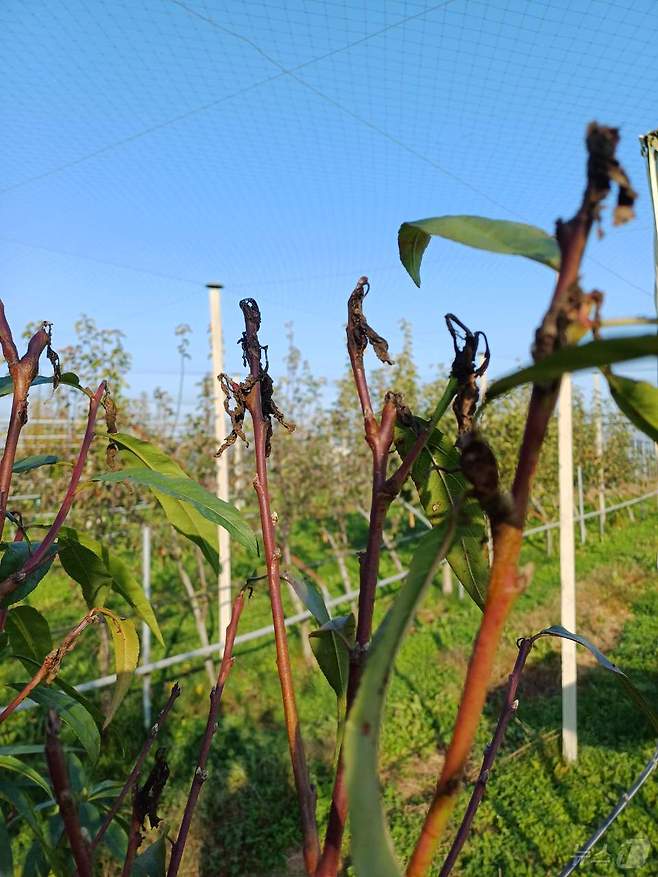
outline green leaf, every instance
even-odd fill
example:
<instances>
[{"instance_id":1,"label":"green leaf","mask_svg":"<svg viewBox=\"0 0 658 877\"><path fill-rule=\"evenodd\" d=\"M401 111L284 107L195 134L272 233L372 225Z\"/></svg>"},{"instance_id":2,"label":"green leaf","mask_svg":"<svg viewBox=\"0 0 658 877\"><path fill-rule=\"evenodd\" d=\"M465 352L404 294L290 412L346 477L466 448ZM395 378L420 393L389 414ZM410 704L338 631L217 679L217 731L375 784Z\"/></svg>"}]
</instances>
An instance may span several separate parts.
<instances>
[{"instance_id":1,"label":"green leaf","mask_svg":"<svg viewBox=\"0 0 658 877\"><path fill-rule=\"evenodd\" d=\"M147 487L156 492L165 494L190 505L205 518L215 524L224 528L253 554L258 553L258 545L254 532L234 506L220 499L196 482L186 476L174 476L157 472L147 468L131 468L114 472L110 472L95 476L92 480L110 483L114 483L128 480L138 485Z\"/></svg>"},{"instance_id":2,"label":"green leaf","mask_svg":"<svg viewBox=\"0 0 658 877\"><path fill-rule=\"evenodd\" d=\"M60 458L54 455L45 455L41 454L28 457L14 463L12 470L13 474L18 474L27 472L39 467L57 464Z\"/></svg>"},{"instance_id":3,"label":"green leaf","mask_svg":"<svg viewBox=\"0 0 658 877\"><path fill-rule=\"evenodd\" d=\"M420 266L424 252L430 241L431 236L440 236L476 248L496 253L523 256L558 270L560 265L560 251L556 239L537 227L525 224L503 220L494 220L479 216L453 215L426 219L403 223L399 229L398 242L401 262L417 286L420 287Z\"/></svg>"},{"instance_id":4,"label":"green leaf","mask_svg":"<svg viewBox=\"0 0 658 877\"><path fill-rule=\"evenodd\" d=\"M2 813L0 813L0 877L13 877L14 872L13 865L13 861L9 833L6 827Z\"/></svg>"},{"instance_id":5,"label":"green leaf","mask_svg":"<svg viewBox=\"0 0 658 877\"><path fill-rule=\"evenodd\" d=\"M287 572L286 579L297 594L302 603L320 625L327 623L331 620L331 615L325 604L324 598L321 590L314 582L304 579L298 579L293 577Z\"/></svg>"},{"instance_id":6,"label":"green leaf","mask_svg":"<svg viewBox=\"0 0 658 877\"><path fill-rule=\"evenodd\" d=\"M168 520L179 532L199 546L215 572L219 572L220 564L218 554L218 538L217 531L206 516L189 504L162 491L153 490L153 494L161 506ZM119 433L111 436L112 440L122 447L129 451L136 465L141 464L161 474L182 478L189 478L183 469L163 452L151 444L130 435ZM257 543L254 535L245 524L245 536L249 541L248 547L253 552Z\"/></svg>"},{"instance_id":7,"label":"green leaf","mask_svg":"<svg viewBox=\"0 0 658 877\"><path fill-rule=\"evenodd\" d=\"M49 798L52 797L52 792L48 783L37 771L25 764L17 758L7 755L0 755L0 770L4 770L11 771L20 775L32 783L38 786L46 793Z\"/></svg>"},{"instance_id":8,"label":"green leaf","mask_svg":"<svg viewBox=\"0 0 658 877\"><path fill-rule=\"evenodd\" d=\"M650 704L622 670L605 656L598 648L585 637L571 632L560 625L556 625L542 631L538 636L554 636L570 640L587 648L602 667L615 675L630 698L647 717L655 732L658 732L658 716Z\"/></svg>"},{"instance_id":9,"label":"green leaf","mask_svg":"<svg viewBox=\"0 0 658 877\"><path fill-rule=\"evenodd\" d=\"M443 525L459 497L463 497L468 491L469 487L459 470L460 464L459 452L437 427L433 432L412 469L411 476L417 490L421 504L428 519L433 527ZM483 610L489 575L489 566L484 542L485 526L484 514L476 500L467 500L462 507L462 514L471 524L467 527L462 527L447 555L447 560L458 580L477 605ZM426 422L416 417L414 427L398 426L396 430L396 447L401 457L405 456L413 444L417 433L426 426Z\"/></svg>"},{"instance_id":10,"label":"green leaf","mask_svg":"<svg viewBox=\"0 0 658 877\"><path fill-rule=\"evenodd\" d=\"M352 839L352 854L355 873L360 877L401 877L385 817L378 774L378 746L386 693L395 659L405 635L411 624L420 601L430 585L450 544L451 521L446 520L423 536L414 555L407 577L395 598L372 642L355 701L348 715L344 747Z\"/></svg>"},{"instance_id":11,"label":"green leaf","mask_svg":"<svg viewBox=\"0 0 658 877\"><path fill-rule=\"evenodd\" d=\"M27 823L39 842L40 847L44 852L56 875L61 873L61 863L56 853L43 833L39 822L35 816L35 805L31 798L25 792L23 788L14 783L0 781L0 798L8 802L20 817Z\"/></svg>"},{"instance_id":12,"label":"green leaf","mask_svg":"<svg viewBox=\"0 0 658 877\"><path fill-rule=\"evenodd\" d=\"M133 867L133 874L137 877L164 877L165 873L166 846L165 842L166 838L166 831L162 829L159 838L135 859Z\"/></svg>"},{"instance_id":13,"label":"green leaf","mask_svg":"<svg viewBox=\"0 0 658 877\"><path fill-rule=\"evenodd\" d=\"M487 402L521 385L528 383L548 383L561 377L563 373L593 368L644 357L658 355L658 335L650 335L626 336L593 341L585 344L565 347L550 355L536 364L529 366L493 382L487 392Z\"/></svg>"},{"instance_id":14,"label":"green leaf","mask_svg":"<svg viewBox=\"0 0 658 877\"><path fill-rule=\"evenodd\" d=\"M71 730L82 745L93 764L97 761L100 750L100 735L97 725L89 711L78 702L64 692L41 685L30 692L29 699L46 708L51 708L55 710L61 719ZM22 690L27 682L21 683L12 683L11 687L18 691Z\"/></svg>"},{"instance_id":15,"label":"green leaf","mask_svg":"<svg viewBox=\"0 0 658 877\"><path fill-rule=\"evenodd\" d=\"M99 609L107 618L115 653L115 670L117 677L112 700L105 720L104 727L108 726L114 716L130 685L136 668L139 655L139 640L134 625L130 620L122 619L107 609Z\"/></svg>"},{"instance_id":16,"label":"green leaf","mask_svg":"<svg viewBox=\"0 0 658 877\"><path fill-rule=\"evenodd\" d=\"M613 374L609 368L604 371L612 397L620 409L636 427L650 437L654 442L658 442L658 387L644 381L637 381Z\"/></svg>"},{"instance_id":17,"label":"green leaf","mask_svg":"<svg viewBox=\"0 0 658 877\"><path fill-rule=\"evenodd\" d=\"M47 573L51 566L58 549L57 543L49 547L49 549L42 563L26 577L24 581L10 594L0 602L0 608L5 608L23 599L34 590ZM29 543L23 541L10 543L7 547L0 562L0 581L3 581L21 569L32 553L38 549L40 543Z\"/></svg>"},{"instance_id":18,"label":"green leaf","mask_svg":"<svg viewBox=\"0 0 658 877\"><path fill-rule=\"evenodd\" d=\"M59 535L60 560L67 574L81 585L88 608L104 606L109 588L115 591L136 611L139 616L150 628L160 643L164 645L163 637L151 605L141 586L128 567L121 559L110 553L107 547L83 533L71 528L62 528Z\"/></svg>"},{"instance_id":19,"label":"green leaf","mask_svg":"<svg viewBox=\"0 0 658 877\"><path fill-rule=\"evenodd\" d=\"M349 649L354 645L355 623L354 614L340 616L329 620L319 628L310 632L309 639L315 657L321 670L338 697L339 701L343 700L346 694L349 671Z\"/></svg>"},{"instance_id":20,"label":"green leaf","mask_svg":"<svg viewBox=\"0 0 658 877\"><path fill-rule=\"evenodd\" d=\"M72 372L63 372L58 383L78 389L84 392L77 375ZM13 394L13 381L10 375L0 378L0 397ZM53 384L53 376L36 376L31 384L32 387L42 385Z\"/></svg>"},{"instance_id":21,"label":"green leaf","mask_svg":"<svg viewBox=\"0 0 658 877\"><path fill-rule=\"evenodd\" d=\"M44 617L33 607L25 605L20 605L10 610L6 619L6 626L13 654L23 655L31 658L40 665L53 647L52 639L48 623Z\"/></svg>"},{"instance_id":22,"label":"green leaf","mask_svg":"<svg viewBox=\"0 0 658 877\"><path fill-rule=\"evenodd\" d=\"M80 704L93 718L98 728L102 727L105 718L95 705L86 698L71 685L63 680L60 676L56 676L51 684L73 700ZM30 657L22 654L13 654L12 657L20 661L25 669L29 672L33 670L36 671L41 665L43 661L37 661Z\"/></svg>"}]
</instances>

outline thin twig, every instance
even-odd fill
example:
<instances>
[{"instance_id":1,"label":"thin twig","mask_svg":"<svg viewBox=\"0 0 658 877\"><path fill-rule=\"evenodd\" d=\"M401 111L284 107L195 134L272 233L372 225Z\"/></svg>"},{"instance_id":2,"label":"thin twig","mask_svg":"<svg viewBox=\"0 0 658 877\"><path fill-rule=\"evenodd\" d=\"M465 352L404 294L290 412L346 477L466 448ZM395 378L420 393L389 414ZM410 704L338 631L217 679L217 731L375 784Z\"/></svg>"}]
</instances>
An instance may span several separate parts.
<instances>
[{"instance_id":1,"label":"thin twig","mask_svg":"<svg viewBox=\"0 0 658 877\"><path fill-rule=\"evenodd\" d=\"M157 751L154 764L142 788L136 785L133 792L133 802L130 829L126 853L121 877L131 877L133 870L133 865L140 845L143 839L142 831L147 827L157 828L161 821L158 811L162 794L169 777L170 770L166 758L166 751L163 747Z\"/></svg>"},{"instance_id":2,"label":"thin twig","mask_svg":"<svg viewBox=\"0 0 658 877\"><path fill-rule=\"evenodd\" d=\"M43 563L60 530L64 523L75 498L75 493L83 471L91 444L95 434L94 429L99 405L107 388L106 382L102 381L90 400L86 430L76 463L73 468L69 485L59 510L50 528L36 550L30 556L22 568L0 583L0 600L4 599L15 590L16 590L29 574Z\"/></svg>"},{"instance_id":3,"label":"thin twig","mask_svg":"<svg viewBox=\"0 0 658 877\"><path fill-rule=\"evenodd\" d=\"M45 754L49 772L53 786L55 800L57 801L72 855L76 865L78 877L91 877L92 873L91 861L88 848L82 834L77 812L70 786L64 753L59 737L60 722L55 710L49 709L46 724L46 735Z\"/></svg>"},{"instance_id":4,"label":"thin twig","mask_svg":"<svg viewBox=\"0 0 658 877\"><path fill-rule=\"evenodd\" d=\"M583 861L595 845L609 828L649 778L658 765L658 746L631 788L623 794L611 812L605 820L583 845L572 859L560 873L558 877L569 877Z\"/></svg>"},{"instance_id":5,"label":"thin twig","mask_svg":"<svg viewBox=\"0 0 658 877\"><path fill-rule=\"evenodd\" d=\"M310 780L298 715L287 641L287 634L281 592L280 567L280 550L277 545L268 486L267 460L271 430L271 415L282 417L271 400L272 381L261 363L262 348L259 341L260 315L257 303L250 298L240 303L245 318L245 330L242 340L244 359L250 370L250 378L241 386L245 389L244 404L253 419L254 447L257 474L253 482L258 501L272 615L274 629L278 671L291 761L300 810L305 865L309 875L314 873L319 856L319 845L315 812L316 795ZM264 383L268 392L262 392Z\"/></svg>"},{"instance_id":6,"label":"thin twig","mask_svg":"<svg viewBox=\"0 0 658 877\"><path fill-rule=\"evenodd\" d=\"M201 743L198 760L177 838L172 848L172 855L166 877L174 877L178 874L194 810L202 787L207 777L206 766L213 737L217 728L219 708L224 687L234 660L232 654L240 617L244 607L246 589L242 589L233 602L230 621L226 631L226 641L216 684L210 692L210 704L207 723Z\"/></svg>"},{"instance_id":7,"label":"thin twig","mask_svg":"<svg viewBox=\"0 0 658 877\"><path fill-rule=\"evenodd\" d=\"M494 555L483 616L473 649L455 725L434 796L407 869L407 877L425 877L429 872L434 854L455 803L466 761L471 750L484 705L494 660L504 625L510 611L523 587L518 572L523 527L527 513L529 496L541 449L559 390L559 380L545 384L534 384L512 491L514 507L512 520L498 525L494 535ZM561 252L561 266L552 300L535 337L534 356L537 361L565 345L567 328L580 321L584 294L578 284L579 270L592 224L599 218L602 203L609 191L612 177L621 183L615 221L622 221L629 217L634 194L614 155L619 136L617 130L598 126L592 122L587 131L588 162L586 187L580 208L568 223L558 223L557 237Z\"/></svg>"},{"instance_id":8,"label":"thin twig","mask_svg":"<svg viewBox=\"0 0 658 877\"><path fill-rule=\"evenodd\" d=\"M45 322L29 341L26 353L20 359L5 312L3 303L0 299L0 343L13 383L12 405L4 450L0 463L0 539L3 531L16 453L21 430L27 421L29 387L38 373L39 360L43 350L50 344L50 330Z\"/></svg>"},{"instance_id":9,"label":"thin twig","mask_svg":"<svg viewBox=\"0 0 658 877\"><path fill-rule=\"evenodd\" d=\"M486 748L480 772L476 782L463 820L440 872L439 877L448 877L470 832L473 820L484 795L487 782L497 754L505 736L507 727L518 706L516 695L523 670L528 656L534 644L536 637L519 639L519 653L509 680L504 703L492 740Z\"/></svg>"},{"instance_id":10,"label":"thin twig","mask_svg":"<svg viewBox=\"0 0 658 877\"><path fill-rule=\"evenodd\" d=\"M63 659L75 646L79 637L88 626L98 621L98 609L93 607L66 636L59 647L50 652L44 659L41 666L32 678L0 714L0 724L6 720L16 709L23 700L42 682L51 683L58 673Z\"/></svg>"},{"instance_id":11,"label":"thin twig","mask_svg":"<svg viewBox=\"0 0 658 877\"><path fill-rule=\"evenodd\" d=\"M143 765L156 738L181 691L177 681L172 688L168 699L152 727L144 743L133 768L126 780L124 785L101 824L91 844L91 851L94 852L120 809L127 795L139 779Z\"/></svg>"}]
</instances>

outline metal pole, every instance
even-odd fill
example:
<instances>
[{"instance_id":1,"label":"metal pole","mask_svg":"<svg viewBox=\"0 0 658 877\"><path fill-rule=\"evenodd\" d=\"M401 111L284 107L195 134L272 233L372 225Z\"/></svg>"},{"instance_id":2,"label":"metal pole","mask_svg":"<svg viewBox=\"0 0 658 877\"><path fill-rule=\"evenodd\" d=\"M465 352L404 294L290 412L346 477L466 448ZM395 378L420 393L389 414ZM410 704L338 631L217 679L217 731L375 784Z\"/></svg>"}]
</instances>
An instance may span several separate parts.
<instances>
[{"instance_id":1,"label":"metal pole","mask_svg":"<svg viewBox=\"0 0 658 877\"><path fill-rule=\"evenodd\" d=\"M575 561L574 526L572 406L572 386L571 375L567 373L562 377L558 408L559 490L560 523L561 624L569 631L576 632ZM574 762L577 757L576 643L562 638L562 748L564 760Z\"/></svg>"},{"instance_id":2,"label":"metal pole","mask_svg":"<svg viewBox=\"0 0 658 877\"><path fill-rule=\"evenodd\" d=\"M603 538L605 529L605 481L603 461L603 437L600 380L600 374L597 370L593 375L593 394L595 425L595 448L599 469L598 486L599 524L600 537Z\"/></svg>"},{"instance_id":3,"label":"metal pole","mask_svg":"<svg viewBox=\"0 0 658 877\"><path fill-rule=\"evenodd\" d=\"M654 247L654 296L656 312L658 316L658 129L640 137L642 155L647 159L647 169L654 223L653 231ZM658 463L658 442L654 442L655 457Z\"/></svg>"},{"instance_id":4,"label":"metal pole","mask_svg":"<svg viewBox=\"0 0 658 877\"><path fill-rule=\"evenodd\" d=\"M227 435L226 420L221 391L217 376L224 371L224 357L221 318L221 284L208 283L209 298L213 373L213 385L215 436L218 447ZM223 528L218 528L218 542L220 566L218 581L218 637L220 642L224 642L225 632L230 620L231 600L230 542L228 532ZM216 474L217 496L228 502L229 495L227 454L216 459Z\"/></svg>"},{"instance_id":5,"label":"metal pole","mask_svg":"<svg viewBox=\"0 0 658 877\"><path fill-rule=\"evenodd\" d=\"M143 588L146 599L150 602L151 596L151 531L149 526L145 525L142 528L142 570ZM147 674L143 676L142 689L142 696L144 725L147 730L151 727L152 712L151 705L151 676ZM142 638L141 665L149 665L151 657L151 631L147 623L142 623Z\"/></svg>"},{"instance_id":6,"label":"metal pole","mask_svg":"<svg viewBox=\"0 0 658 877\"><path fill-rule=\"evenodd\" d=\"M582 467L580 464L577 468L578 497L579 515L580 541L583 545L586 541L586 528L584 514L584 501L583 478Z\"/></svg>"}]
</instances>

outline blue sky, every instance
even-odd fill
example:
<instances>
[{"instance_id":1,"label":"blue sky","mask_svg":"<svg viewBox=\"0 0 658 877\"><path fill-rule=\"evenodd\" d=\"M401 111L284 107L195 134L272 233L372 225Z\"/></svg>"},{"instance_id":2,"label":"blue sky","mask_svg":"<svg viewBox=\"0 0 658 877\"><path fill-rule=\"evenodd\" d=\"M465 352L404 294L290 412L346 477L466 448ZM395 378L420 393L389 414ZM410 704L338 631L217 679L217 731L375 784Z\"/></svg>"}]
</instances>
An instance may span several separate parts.
<instances>
[{"instance_id":1,"label":"blue sky","mask_svg":"<svg viewBox=\"0 0 658 877\"><path fill-rule=\"evenodd\" d=\"M368 318L397 348L401 316L412 322L421 370L450 357L441 315L452 309L470 326L487 330L493 351L493 376L526 359L530 337L550 292L553 272L541 266L434 241L427 252L419 291L398 263L396 233L401 221L457 212L526 221L552 230L556 217L571 215L583 186L585 125L592 119L622 127L621 157L641 195L635 222L591 242L583 284L606 290L608 317L652 313L653 267L650 204L637 136L658 126L658 19L655 0L614 3L597 0L476 0L363 2L172 0L5 0L0 11L3 84L0 100L0 257L3 267L0 291L15 326L41 318L54 319L57 345L71 341L73 322L83 310L103 326L123 329L135 365L129 379L133 390L176 386L175 326L185 322L193 328L186 407L194 402L193 380L207 368L207 280L224 282L224 321L229 370L238 371L239 298L253 295L260 303L275 373L285 350L284 323L294 321L297 340L315 372L334 379L344 371L344 303L359 274L371 277ZM639 363L625 372L651 379L649 363Z\"/></svg>"}]
</instances>

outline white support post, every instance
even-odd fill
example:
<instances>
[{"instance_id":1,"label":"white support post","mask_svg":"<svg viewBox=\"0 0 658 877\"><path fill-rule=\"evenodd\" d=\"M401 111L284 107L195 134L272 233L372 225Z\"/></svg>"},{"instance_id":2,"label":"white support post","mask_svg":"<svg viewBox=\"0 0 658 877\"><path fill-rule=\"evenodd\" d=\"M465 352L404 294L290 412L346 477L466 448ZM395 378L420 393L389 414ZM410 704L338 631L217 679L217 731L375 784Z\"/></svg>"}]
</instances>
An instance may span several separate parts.
<instances>
[{"instance_id":1,"label":"white support post","mask_svg":"<svg viewBox=\"0 0 658 877\"><path fill-rule=\"evenodd\" d=\"M142 577L144 594L149 603L151 598L151 531L149 525L143 525L142 530ZM151 676L147 674L143 676L142 687L142 698L144 726L148 731L151 726L152 716L151 693ZM151 631L147 623L142 623L142 632L141 665L149 665L151 658Z\"/></svg>"},{"instance_id":2,"label":"white support post","mask_svg":"<svg viewBox=\"0 0 658 877\"><path fill-rule=\"evenodd\" d=\"M600 373L597 371L593 373L593 398L595 425L595 450L597 458L599 471L598 478L599 531L601 539L603 539L605 528L606 518L605 514L606 510L605 505L605 481L603 459L603 436L600 379Z\"/></svg>"},{"instance_id":3,"label":"white support post","mask_svg":"<svg viewBox=\"0 0 658 877\"><path fill-rule=\"evenodd\" d=\"M656 312L658 316L658 129L640 137L641 151L647 162L648 181L650 190L654 225L654 295ZM658 442L654 442L654 450L656 459L658 463Z\"/></svg>"},{"instance_id":4,"label":"white support post","mask_svg":"<svg viewBox=\"0 0 658 877\"><path fill-rule=\"evenodd\" d=\"M213 283L208 284L212 351L215 436L218 448L227 435L226 420L221 389L217 376L224 371L224 356L221 317L221 285ZM231 586L230 543L228 531L218 527L218 542L220 566L218 581L218 638L223 644L227 627L230 621L231 603ZM229 495L227 454L216 459L216 472L217 496L228 502Z\"/></svg>"},{"instance_id":5,"label":"white support post","mask_svg":"<svg viewBox=\"0 0 658 877\"><path fill-rule=\"evenodd\" d=\"M585 544L586 540L586 527L584 513L584 496L583 479L582 466L578 464L577 471L578 497L579 520L580 538L581 544Z\"/></svg>"},{"instance_id":6,"label":"white support post","mask_svg":"<svg viewBox=\"0 0 658 877\"><path fill-rule=\"evenodd\" d=\"M575 633L576 623L575 564L573 464L572 407L572 386L571 375L567 373L562 376L558 407L559 491L560 525L561 625L570 631ZM565 761L574 762L577 757L576 643L562 638L562 750Z\"/></svg>"},{"instance_id":7,"label":"white support post","mask_svg":"<svg viewBox=\"0 0 658 877\"><path fill-rule=\"evenodd\" d=\"M443 561L442 565L442 592L446 595L452 594L453 590L453 580L451 567L447 561Z\"/></svg>"}]
</instances>

